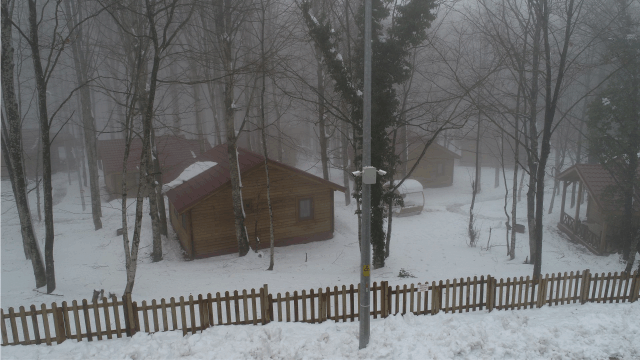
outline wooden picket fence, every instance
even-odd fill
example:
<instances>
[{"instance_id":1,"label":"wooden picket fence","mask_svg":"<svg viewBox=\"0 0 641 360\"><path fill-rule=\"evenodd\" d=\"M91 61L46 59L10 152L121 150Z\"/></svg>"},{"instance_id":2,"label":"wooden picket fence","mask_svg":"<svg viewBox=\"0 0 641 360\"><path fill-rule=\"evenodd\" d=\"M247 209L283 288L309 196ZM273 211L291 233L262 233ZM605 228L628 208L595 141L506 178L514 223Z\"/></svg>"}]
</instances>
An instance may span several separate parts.
<instances>
[{"instance_id":1,"label":"wooden picket fence","mask_svg":"<svg viewBox=\"0 0 641 360\"><path fill-rule=\"evenodd\" d=\"M266 284L257 291L255 289L229 292L203 295L175 298L156 300L139 304L128 295L119 299L115 296L90 303L83 299L80 305L75 299L70 306L65 302L60 306L53 302L49 309L45 303L38 308L33 304L27 309L22 305L17 312L11 306L7 312L0 308L2 339L2 346L61 343L68 339L83 341L85 337L89 341L133 336L137 332L182 331L183 335L197 333L215 325L266 324L272 321L320 323L328 320L347 322L357 321L360 300L359 287L354 285L305 291L272 295ZM386 280L370 287L370 315L375 318L410 312L416 314L458 313L481 310L514 310L563 304L592 302L603 303L635 302L639 297L639 273L591 274L588 269L582 272L546 275L534 281L527 277L500 279L487 276L399 286L391 287Z\"/></svg>"}]
</instances>

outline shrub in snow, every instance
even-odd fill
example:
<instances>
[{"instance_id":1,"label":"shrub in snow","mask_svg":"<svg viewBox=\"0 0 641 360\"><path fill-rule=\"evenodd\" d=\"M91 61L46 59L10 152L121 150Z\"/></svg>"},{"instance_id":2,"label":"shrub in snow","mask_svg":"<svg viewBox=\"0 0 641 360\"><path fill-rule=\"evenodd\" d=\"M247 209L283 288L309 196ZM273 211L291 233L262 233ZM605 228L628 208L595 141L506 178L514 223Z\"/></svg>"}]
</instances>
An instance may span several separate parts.
<instances>
[{"instance_id":1,"label":"shrub in snow","mask_svg":"<svg viewBox=\"0 0 641 360\"><path fill-rule=\"evenodd\" d=\"M409 272L402 268L401 268L399 272L398 277L403 278L415 278L415 276Z\"/></svg>"}]
</instances>

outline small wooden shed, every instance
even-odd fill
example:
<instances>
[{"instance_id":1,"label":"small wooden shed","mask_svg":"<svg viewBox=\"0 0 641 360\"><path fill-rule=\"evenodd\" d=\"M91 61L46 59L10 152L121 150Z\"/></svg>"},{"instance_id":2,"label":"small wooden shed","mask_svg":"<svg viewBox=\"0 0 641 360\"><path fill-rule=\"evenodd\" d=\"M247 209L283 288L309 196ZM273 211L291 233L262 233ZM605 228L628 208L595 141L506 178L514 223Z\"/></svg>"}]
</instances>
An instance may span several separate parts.
<instances>
[{"instance_id":1,"label":"small wooden shed","mask_svg":"<svg viewBox=\"0 0 641 360\"><path fill-rule=\"evenodd\" d=\"M451 186L453 184L454 160L461 158L458 154L436 143L432 143L428 148L425 154L417 167L410 177L420 182L424 188L431 188ZM407 171L409 171L416 163L422 151L424 146L422 142L418 141L413 143L408 147L407 154ZM401 178L399 173L399 179Z\"/></svg>"},{"instance_id":2,"label":"small wooden shed","mask_svg":"<svg viewBox=\"0 0 641 360\"><path fill-rule=\"evenodd\" d=\"M238 252L233 209L227 145L223 143L195 158L197 162L215 163L215 165L166 192L168 199L171 223L183 248L192 259L234 253ZM275 246L282 246L305 243L333 238L334 228L334 191L344 192L345 188L296 168L268 159L270 174L270 191L274 220ZM264 158L260 155L238 147L238 158L240 168L245 219L250 245L253 249L269 248L269 217L266 195L266 176L264 166ZM174 174L172 178L181 178Z\"/></svg>"},{"instance_id":3,"label":"small wooden shed","mask_svg":"<svg viewBox=\"0 0 641 360\"><path fill-rule=\"evenodd\" d=\"M566 234L574 241L582 244L595 254L602 255L619 250L621 244L618 243L618 227L616 223L612 223L612 219L623 212L622 203L604 195L609 187L617 184L615 179L601 164L577 164L565 170L557 177L563 184L561 211L560 219L557 227ZM574 182L578 183L578 190L576 194L575 209L570 214L566 213L566 199L568 186ZM584 192L588 193L587 204L582 204L581 198ZM638 218L638 207L635 211ZM581 208L585 209L584 213Z\"/></svg>"}]
</instances>

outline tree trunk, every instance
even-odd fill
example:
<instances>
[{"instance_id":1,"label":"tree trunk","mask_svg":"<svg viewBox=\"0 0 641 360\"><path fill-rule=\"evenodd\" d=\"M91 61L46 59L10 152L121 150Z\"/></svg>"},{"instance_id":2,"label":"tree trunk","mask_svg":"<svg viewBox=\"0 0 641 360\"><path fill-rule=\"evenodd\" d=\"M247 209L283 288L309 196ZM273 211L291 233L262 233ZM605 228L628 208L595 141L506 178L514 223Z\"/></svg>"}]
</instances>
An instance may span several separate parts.
<instances>
[{"instance_id":1,"label":"tree trunk","mask_svg":"<svg viewBox=\"0 0 641 360\"><path fill-rule=\"evenodd\" d=\"M2 154L11 182L12 189L16 203L16 207L18 211L19 218L21 222L21 233L23 241L23 249L26 260L31 260L31 249L29 240L29 236L36 236L31 228L31 234L26 233L27 228L22 226L22 217L24 214L22 211L22 207L24 207L24 203L18 204L19 191L16 186L17 185L15 177L16 175L13 169L9 147L10 139L7 133L4 117L2 113ZM41 262L42 270L42 278L43 282L41 286L47 283L44 272L44 266ZM31 224L30 213L26 213L29 215L29 222ZM28 211L28 199L26 203ZM38 281L37 276L35 281ZM34 274L36 274L34 268Z\"/></svg>"},{"instance_id":2,"label":"tree trunk","mask_svg":"<svg viewBox=\"0 0 641 360\"><path fill-rule=\"evenodd\" d=\"M345 206L349 206L351 201L349 171L350 163L348 152L348 143L349 125L346 121L342 121L341 128L341 153L343 172L343 180L344 186L346 190L344 194L345 202ZM347 106L344 106L345 111ZM347 111L344 112L347 113Z\"/></svg>"},{"instance_id":3,"label":"tree trunk","mask_svg":"<svg viewBox=\"0 0 641 360\"><path fill-rule=\"evenodd\" d=\"M226 136L229 165L230 177L232 188L232 194L233 208L235 220L235 232L238 244L239 256L245 256L249 250L249 244L244 222L245 218L242 196L242 187L236 145L237 137L235 132L233 100L234 86L234 76L232 73L232 54L231 39L228 37L222 40L223 44L223 65L226 73L224 95L225 117ZM225 16L227 25L230 20L229 8L223 16Z\"/></svg>"},{"instance_id":4,"label":"tree trunk","mask_svg":"<svg viewBox=\"0 0 641 360\"><path fill-rule=\"evenodd\" d=\"M282 114L281 114L276 93L275 79L272 79L272 94L274 106L274 109L276 113L276 118L277 140L277 152L278 150L277 160L282 163L283 161L283 136L281 124L281 120ZM288 165L293 165L292 163Z\"/></svg>"},{"instance_id":5,"label":"tree trunk","mask_svg":"<svg viewBox=\"0 0 641 360\"><path fill-rule=\"evenodd\" d=\"M158 205L158 193L156 181L155 170L158 161L155 149L153 124L155 93L156 89L157 77L160 65L160 50L155 45L154 54L151 73L150 74L149 84L139 84L140 90L145 86L149 86L149 92L144 91L144 96L141 96L141 102L143 121L143 158L140 163L141 175L141 182L146 183L146 194L149 200L153 242L152 261L157 262L162 260L162 244ZM150 27L152 34L156 32L154 26L153 22ZM143 172L143 168L145 173L144 179L142 178Z\"/></svg>"},{"instance_id":6,"label":"tree trunk","mask_svg":"<svg viewBox=\"0 0 641 360\"><path fill-rule=\"evenodd\" d=\"M87 188L87 172L85 162L85 150L84 152L85 147L84 140L81 139L80 144L80 159L82 170L83 186ZM78 124L78 131L81 132L80 126Z\"/></svg>"},{"instance_id":7,"label":"tree trunk","mask_svg":"<svg viewBox=\"0 0 641 360\"><path fill-rule=\"evenodd\" d=\"M517 222L516 218L517 212L517 193L518 181L519 159L520 142L519 125L520 104L521 96L521 85L517 91L517 98L515 115L514 136L515 147L514 148L514 165L512 191L511 226L512 229L510 241L509 251L510 260L514 260L515 256L515 250L516 234L515 229ZM524 84L524 75L522 71L520 74L520 82Z\"/></svg>"},{"instance_id":8,"label":"tree trunk","mask_svg":"<svg viewBox=\"0 0 641 360\"><path fill-rule=\"evenodd\" d=\"M476 229L474 227L474 215L473 210L475 203L475 199L477 194L480 190L481 186L480 185L481 172L480 163L480 154L479 150L480 146L481 122L479 112L479 116L477 124L476 152L475 159L475 179L472 183L472 199L469 211L468 235L470 242L470 246L475 246L478 234Z\"/></svg>"},{"instance_id":9,"label":"tree trunk","mask_svg":"<svg viewBox=\"0 0 641 360\"><path fill-rule=\"evenodd\" d=\"M64 142L63 140L63 145L65 153L65 161L67 169L68 184L70 187L71 183L71 165L70 163L72 158L68 144L66 140Z\"/></svg>"},{"instance_id":10,"label":"tree trunk","mask_svg":"<svg viewBox=\"0 0 641 360\"><path fill-rule=\"evenodd\" d=\"M56 287L53 252L54 238L54 227L51 178L52 174L50 154L50 142L49 133L50 129L47 108L47 86L44 73L42 67L39 49L37 14L35 0L28 0L29 11L30 45L31 49L38 102L39 114L39 119L41 131L41 138L43 149L42 153L43 157L43 179L44 201L45 229L45 259L47 286L47 294L52 293Z\"/></svg>"},{"instance_id":11,"label":"tree trunk","mask_svg":"<svg viewBox=\"0 0 641 360\"><path fill-rule=\"evenodd\" d=\"M522 192L523 188L524 180L526 174L526 170L524 169L523 168L521 175L521 177L518 192L518 201L519 203L522 199Z\"/></svg>"},{"instance_id":12,"label":"tree trunk","mask_svg":"<svg viewBox=\"0 0 641 360\"><path fill-rule=\"evenodd\" d=\"M539 165L537 129L536 121L537 115L537 104L539 92L538 78L539 76L540 51L540 43L542 27L541 22L536 13L540 10L534 9L535 17L534 24L535 28L533 40L532 53L532 74L529 103L530 114L529 119L528 139L529 147L528 155L529 177L529 188L527 194L527 212L529 236L530 256L530 263L534 264L536 253L537 225L535 220L536 216L535 212L537 167ZM536 7L541 6L537 3L530 6Z\"/></svg>"},{"instance_id":13,"label":"tree trunk","mask_svg":"<svg viewBox=\"0 0 641 360\"><path fill-rule=\"evenodd\" d=\"M39 136L37 148L36 162L35 167L35 181L36 199L38 219L39 222L42 222L41 199L40 188L40 182L41 182L39 174L40 161L41 145L41 141ZM24 160L21 155L21 157L24 165ZM27 177L26 170L25 172L24 172Z\"/></svg>"},{"instance_id":14,"label":"tree trunk","mask_svg":"<svg viewBox=\"0 0 641 360\"><path fill-rule=\"evenodd\" d=\"M148 128L150 133L149 155L147 171L148 172L147 185L150 208L150 214L152 222L153 243L152 248L152 262L157 262L162 260L162 240L161 235L167 235L166 212L164 204L164 197L162 193L161 174L155 140L155 131L153 127L153 116Z\"/></svg>"},{"instance_id":15,"label":"tree trunk","mask_svg":"<svg viewBox=\"0 0 641 360\"><path fill-rule=\"evenodd\" d=\"M261 29L261 65L262 69L261 94L260 98L261 120L261 126L262 148L263 152L266 177L266 182L267 200L270 223L270 264L268 270L273 270L274 266L274 227L273 212L270 193L270 182L268 160L268 154L265 130L266 129L265 110L266 70L266 63L264 46L265 38L265 4L261 1L262 14ZM269 0L267 2L267 7L269 7ZM255 207L259 207L257 203Z\"/></svg>"},{"instance_id":16,"label":"tree trunk","mask_svg":"<svg viewBox=\"0 0 641 360\"><path fill-rule=\"evenodd\" d=\"M204 122L202 118L201 111L202 107L201 100L202 96L201 91L200 84L192 84L192 89L194 101L194 106L196 125L196 132L199 145L200 154L201 153L205 152L205 143L206 139L204 126ZM192 80L197 80L196 71L196 64L192 61L191 68L192 73L191 76Z\"/></svg>"},{"instance_id":17,"label":"tree trunk","mask_svg":"<svg viewBox=\"0 0 641 360\"><path fill-rule=\"evenodd\" d=\"M82 181L80 169L81 169L80 164L79 147L77 146L77 138L73 131L70 131L75 141L74 145L76 145L72 149L73 154L76 167L77 178L78 184L79 193L81 200L82 208L83 212L86 211L86 207L84 195L84 190L82 185Z\"/></svg>"},{"instance_id":18,"label":"tree trunk","mask_svg":"<svg viewBox=\"0 0 641 360\"><path fill-rule=\"evenodd\" d=\"M551 47L549 40L549 19L550 13L547 2L544 3L540 12L541 27L543 32L543 41L545 50L544 54L545 58L545 96L546 94L545 107L544 125L541 137L541 153L537 169L536 189L537 193L536 206L536 255L533 273L533 278L536 279L541 276L542 256L543 210L545 170L550 151L550 141L552 133L552 127L557 106L562 83L566 69L566 59L573 27L572 20L574 13L574 0L570 0L566 7L567 15L565 22L565 34L562 40L563 46L558 67L558 73L555 77L555 86L552 90L553 76L552 72Z\"/></svg>"},{"instance_id":19,"label":"tree trunk","mask_svg":"<svg viewBox=\"0 0 641 360\"><path fill-rule=\"evenodd\" d=\"M130 149L131 139L133 127L130 120L126 120L124 132L125 140L125 151L123 161L122 179L121 188L122 193L121 198L121 210L123 245L124 245L126 273L126 286L124 292L125 294L133 292L137 267L137 261L140 238L144 199L143 194L145 190L144 181L139 181L137 191L134 224L134 232L131 241L131 248L128 235L127 212L127 191L128 185L126 181L127 169L127 165ZM143 149L141 162L146 160L148 152L144 150L145 143L143 140ZM142 171L145 167L140 167Z\"/></svg>"},{"instance_id":20,"label":"tree trunk","mask_svg":"<svg viewBox=\"0 0 641 360\"><path fill-rule=\"evenodd\" d=\"M89 72L88 63L84 53L80 48L80 44L83 40L81 27L77 24L76 17L81 15L72 12L70 0L65 0L65 7L67 14L67 21L71 28L78 26L76 30L77 33L75 39L71 43L77 86L81 86L79 91L81 104L83 131L87 154L89 177L89 184L92 206L92 213L94 225L94 229L98 230L102 228L101 215L101 202L99 186L99 178L97 166L96 141L96 135L95 120L93 116L90 89L88 85Z\"/></svg>"},{"instance_id":21,"label":"tree trunk","mask_svg":"<svg viewBox=\"0 0 641 360\"><path fill-rule=\"evenodd\" d=\"M474 194L477 194L481 192L481 161L480 157L481 157L480 151L481 135L481 118L479 113L477 125L476 149L475 154L475 169Z\"/></svg>"},{"instance_id":22,"label":"tree trunk","mask_svg":"<svg viewBox=\"0 0 641 360\"><path fill-rule=\"evenodd\" d=\"M566 147L561 144L562 141L559 137L557 140L557 146L555 150L555 160L554 175L555 177L554 182L554 186L551 199L550 205L548 210L548 214L551 214L553 209L554 205L555 198L558 193L560 186L560 181L558 178L560 171L564 164L564 162Z\"/></svg>"},{"instance_id":23,"label":"tree trunk","mask_svg":"<svg viewBox=\"0 0 641 360\"><path fill-rule=\"evenodd\" d=\"M319 140L321 160L322 169L323 173L323 177L325 180L329 180L329 162L327 152L328 151L327 146L326 127L325 120L325 100L324 98L325 94L324 77L322 65L322 56L319 48L315 46L317 66L317 79L318 113L318 122Z\"/></svg>"},{"instance_id":24,"label":"tree trunk","mask_svg":"<svg viewBox=\"0 0 641 360\"><path fill-rule=\"evenodd\" d=\"M21 227L21 232L23 240L23 248L26 258L31 260L37 289L47 284L46 271L33 227L26 189L25 180L26 178L22 158L21 122L18 104L16 99L14 83L14 69L12 39L12 23L7 0L1 0L1 29L0 34L2 38L0 81L4 103L4 111L2 118L2 151L7 168L10 173L11 182ZM3 119L6 113L7 119Z\"/></svg>"},{"instance_id":25,"label":"tree trunk","mask_svg":"<svg viewBox=\"0 0 641 360\"><path fill-rule=\"evenodd\" d=\"M176 84L169 85L170 89L171 100L172 106L172 133L176 136L180 136L182 132L182 123L180 115L180 97L178 91L178 85ZM170 75L172 81L177 80L176 69L175 71L176 63L172 63L169 67Z\"/></svg>"}]
</instances>

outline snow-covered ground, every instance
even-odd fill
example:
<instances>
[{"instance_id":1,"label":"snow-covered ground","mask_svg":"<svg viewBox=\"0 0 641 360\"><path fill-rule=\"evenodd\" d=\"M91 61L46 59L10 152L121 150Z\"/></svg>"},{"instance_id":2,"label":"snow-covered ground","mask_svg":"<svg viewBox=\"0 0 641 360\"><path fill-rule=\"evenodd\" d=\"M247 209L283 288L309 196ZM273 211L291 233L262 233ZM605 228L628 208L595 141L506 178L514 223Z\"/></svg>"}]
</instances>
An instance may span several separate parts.
<instances>
[{"instance_id":1,"label":"snow-covered ground","mask_svg":"<svg viewBox=\"0 0 641 360\"><path fill-rule=\"evenodd\" d=\"M371 321L371 341L367 348L358 351L358 323L335 323L330 321L320 324L284 323L271 323L265 326L238 325L234 326L217 326L200 333L183 337L179 331L152 334L139 333L132 338L78 343L69 339L60 345L49 346L41 345L2 347L2 359L110 359L168 359L385 359L585 359L626 360L639 359L639 303L627 304L599 304L569 305L517 311L476 312L461 314L439 314L432 316L399 315Z\"/></svg>"},{"instance_id":2,"label":"snow-covered ground","mask_svg":"<svg viewBox=\"0 0 641 360\"><path fill-rule=\"evenodd\" d=\"M529 252L526 234L517 234L516 259L511 261L505 254L505 216L503 210L504 187L494 188L494 169L484 168L482 187L475 206L476 226L481 231L478 247L468 247L466 241L473 168L455 167L454 186L425 190L426 207L421 215L394 219L390 255L384 268L372 270L372 281L386 280L395 285L489 274L497 278L532 275L532 266L523 263ZM151 263L151 226L146 210L133 299L137 301L256 288L268 283L272 293L358 283L360 258L354 204L345 207L343 193L335 193L335 232L333 240L276 248L274 271L265 271L269 263L268 249L244 256L228 255L186 262L172 229L168 238L163 239L164 261ZM611 312L636 331L634 348L638 349L639 311L636 303L632 305L565 306L558 309L485 315L478 314L374 321L373 330L385 342L373 347L382 353L415 356L432 350L433 358L452 358L452 349L459 348L463 358L518 358L522 353L507 354L507 339L517 342L515 349L536 347L537 335L529 330L515 335L516 324L528 318L537 318L537 332L546 329L540 343L550 345L551 350L528 358L552 358L558 354L563 358L606 358L622 345L602 343L603 334L622 336L614 323L604 326L596 335L572 326L572 322L587 321L595 313L603 314ZM30 263L24 260L18 217L11 199L11 187L8 181L2 181L1 256L1 305L3 309L24 305L90 299L94 288L121 295L126 281L122 239L115 232L121 226L120 201L103 202L103 230L94 231L89 205L82 211L77 183L68 186L66 173L54 176L56 289L52 296L36 291ZM31 358L54 348L65 349L81 359L103 351L113 355L102 358L123 357L141 350L140 359L146 348L158 348L155 358L173 358L184 351L196 358L210 358L206 345L223 336L229 341L217 341L223 349L223 357L233 357L232 349L237 348L237 357L263 357L262 351L270 351L276 358L355 357L371 358L379 355L374 349L359 353L340 349L357 347L353 336L357 329L353 324L327 325L273 324L263 327L224 327L184 339L178 334L139 335L134 339L106 341L119 343L113 349L104 342L74 345L70 342L44 350L28 350ZM544 217L543 273L569 272L589 269L594 273L620 271L624 269L618 255L596 256L583 247L571 243L555 228L559 218L560 200L557 196L554 212ZM551 332L554 327L566 338L572 334L581 340L595 336L590 345L599 356L582 355L572 342L565 343ZM518 206L518 222L525 224L525 188ZM44 250L44 223L36 222L37 236ZM131 344L130 352L114 353L121 344ZM408 271L417 278L398 278L400 269ZM332 180L341 181L342 175L337 171L332 173ZM465 334L452 337L445 334L461 332L461 328L467 329ZM552 181L546 195L546 210L549 205ZM134 209L133 200L129 206L131 227ZM163 350L157 343L166 341L172 344ZM33 192L31 212L37 218ZM270 336L282 339L270 344ZM391 328L397 328L400 334L392 334ZM414 344L420 339L427 342L423 345ZM553 324L545 322L560 317ZM511 174L506 174L511 185ZM469 321L477 325L464 325Z\"/></svg>"}]
</instances>

